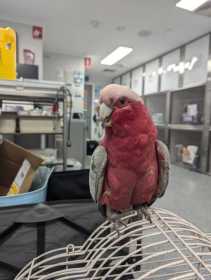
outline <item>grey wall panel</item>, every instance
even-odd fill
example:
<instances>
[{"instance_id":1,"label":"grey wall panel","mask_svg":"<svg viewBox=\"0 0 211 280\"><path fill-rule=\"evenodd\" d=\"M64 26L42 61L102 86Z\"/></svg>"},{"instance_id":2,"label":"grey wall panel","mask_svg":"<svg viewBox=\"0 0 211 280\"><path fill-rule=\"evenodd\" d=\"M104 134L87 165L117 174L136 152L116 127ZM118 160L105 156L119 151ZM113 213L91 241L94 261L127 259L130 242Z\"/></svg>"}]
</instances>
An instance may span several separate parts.
<instances>
[{"instance_id":1,"label":"grey wall panel","mask_svg":"<svg viewBox=\"0 0 211 280\"><path fill-rule=\"evenodd\" d=\"M130 87L131 83L131 79L130 72L127 73L123 75L121 80L121 84L125 86Z\"/></svg>"},{"instance_id":2,"label":"grey wall panel","mask_svg":"<svg viewBox=\"0 0 211 280\"><path fill-rule=\"evenodd\" d=\"M165 116L166 110L165 112L166 106L166 94L160 94L156 95L151 95L145 96L145 104L149 110L151 114L151 115L159 113L162 113L164 121L165 121Z\"/></svg>"},{"instance_id":3,"label":"grey wall panel","mask_svg":"<svg viewBox=\"0 0 211 280\"><path fill-rule=\"evenodd\" d=\"M85 154L85 121L78 120L73 120L71 126L71 134L70 132L72 146L67 156L73 158L83 163Z\"/></svg>"},{"instance_id":4,"label":"grey wall panel","mask_svg":"<svg viewBox=\"0 0 211 280\"><path fill-rule=\"evenodd\" d=\"M165 135L165 129L163 128L158 128L160 127L157 128L158 134L158 139L167 144L166 142Z\"/></svg>"}]
</instances>

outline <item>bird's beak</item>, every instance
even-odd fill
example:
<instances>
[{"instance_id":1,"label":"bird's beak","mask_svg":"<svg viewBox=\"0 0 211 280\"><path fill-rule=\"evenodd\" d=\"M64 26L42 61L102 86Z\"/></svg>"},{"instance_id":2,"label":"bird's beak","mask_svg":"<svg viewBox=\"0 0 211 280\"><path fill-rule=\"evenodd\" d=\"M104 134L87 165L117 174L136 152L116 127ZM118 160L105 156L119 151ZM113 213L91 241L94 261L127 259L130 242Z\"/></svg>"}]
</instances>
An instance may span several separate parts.
<instances>
[{"instance_id":1,"label":"bird's beak","mask_svg":"<svg viewBox=\"0 0 211 280\"><path fill-rule=\"evenodd\" d=\"M110 127L112 126L111 119L112 109L105 104L103 102L100 106L99 111L99 115L102 122L103 127Z\"/></svg>"}]
</instances>

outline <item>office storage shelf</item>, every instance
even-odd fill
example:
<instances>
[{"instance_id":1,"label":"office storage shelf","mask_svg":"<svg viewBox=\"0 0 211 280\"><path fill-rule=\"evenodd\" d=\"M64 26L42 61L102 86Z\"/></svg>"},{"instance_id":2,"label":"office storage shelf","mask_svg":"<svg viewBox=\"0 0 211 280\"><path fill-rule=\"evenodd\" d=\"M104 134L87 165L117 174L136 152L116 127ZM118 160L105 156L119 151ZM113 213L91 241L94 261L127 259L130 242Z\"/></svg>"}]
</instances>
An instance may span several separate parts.
<instances>
[{"instance_id":1,"label":"office storage shelf","mask_svg":"<svg viewBox=\"0 0 211 280\"><path fill-rule=\"evenodd\" d=\"M180 88L172 90L169 90L169 92L173 92L178 93L186 91L189 92L194 91L199 88L201 88L205 89L205 88L207 84L205 83L199 83L198 85L192 86L191 85L189 86L180 87ZM165 92L167 92L166 90Z\"/></svg>"},{"instance_id":2,"label":"office storage shelf","mask_svg":"<svg viewBox=\"0 0 211 280\"><path fill-rule=\"evenodd\" d=\"M62 119L63 117L64 116L50 115L17 115L18 118L23 119Z\"/></svg>"},{"instance_id":3,"label":"office storage shelf","mask_svg":"<svg viewBox=\"0 0 211 280\"><path fill-rule=\"evenodd\" d=\"M199 37L177 48L163 54L136 67L126 72L131 79L130 83L133 88L135 80L139 86L138 92L143 92L142 98L147 106L158 129L158 136L168 145L172 154L175 148L171 145L181 144L186 145L196 145L199 150L199 170L203 173L209 173L211 169L211 160L209 160L209 152L211 149L210 133L211 129L211 76L210 67L211 51L211 33ZM116 77L113 81L121 84L122 78L126 73L122 73L121 75ZM140 77L137 76L136 68L140 70ZM175 155L171 155L173 159Z\"/></svg>"},{"instance_id":4,"label":"office storage shelf","mask_svg":"<svg viewBox=\"0 0 211 280\"><path fill-rule=\"evenodd\" d=\"M158 130L158 138L167 144L168 144L171 156L172 163L195 171L201 171L204 173L209 173L208 167L208 157L204 151L206 127L204 124L208 117L205 114L205 104L206 96L208 93L206 84L201 84L197 86L181 88L177 90L154 93L143 97L146 105L152 115L162 113L163 115L163 120L157 122L154 120L156 126ZM178 161L176 147L180 146L182 147L193 146L198 146L198 154L194 166ZM185 107L190 104L197 104L197 108L199 113L199 119L194 123L185 123L182 117ZM210 107L206 113L209 115ZM209 131L211 131L211 126L209 126ZM210 164L211 166L211 159Z\"/></svg>"},{"instance_id":5,"label":"office storage shelf","mask_svg":"<svg viewBox=\"0 0 211 280\"><path fill-rule=\"evenodd\" d=\"M176 164L183 167L197 171L200 171L200 151L202 139L202 134L200 131L194 130L196 131L180 130L171 130L170 132L169 143L169 147L171 156L171 160L173 164ZM197 146L198 150L196 154L194 162L193 161L191 164L187 164L184 160L183 162L181 152L183 148L183 147L187 147L190 146Z\"/></svg>"},{"instance_id":6,"label":"office storage shelf","mask_svg":"<svg viewBox=\"0 0 211 280\"><path fill-rule=\"evenodd\" d=\"M167 126L163 123L155 123L156 127L159 129L163 129Z\"/></svg>"},{"instance_id":7,"label":"office storage shelf","mask_svg":"<svg viewBox=\"0 0 211 280\"><path fill-rule=\"evenodd\" d=\"M207 138L207 134L211 134L211 81L209 78L207 82L196 86L185 87L170 91L161 91L156 93L144 95L142 97L152 116L158 131L158 138L168 145L170 152L172 163L180 166L207 174L211 174L211 140ZM198 146L198 153L195 165L191 166L183 162L179 162L176 153L176 149L179 145L184 147L191 146ZM186 106L192 104L197 104L198 114L198 120L192 123L185 123L183 116L184 111ZM154 115L163 113L162 119L158 120L154 118ZM206 148L209 144L209 154L206 149Z\"/></svg>"},{"instance_id":8,"label":"office storage shelf","mask_svg":"<svg viewBox=\"0 0 211 280\"><path fill-rule=\"evenodd\" d=\"M35 140L39 143L43 143L42 148L48 142L46 136L53 137L50 142L52 142L55 147L56 141L56 135L61 135L63 144L62 147L63 169L66 169L67 163L67 151L70 144L70 129L71 115L72 97L70 91L64 83L56 82L41 81L21 80L15 81L0 81L0 108L6 103L9 107L12 104L18 104L18 106L30 105L32 108L36 105L50 106L53 108L54 104L61 105L63 109L62 111L62 115L57 113L50 115L40 115L39 112L33 112L30 114L22 111L16 112L5 112L1 109L0 118L0 133L12 140L15 141L21 137L24 138L28 135L28 137L35 135L40 135L42 140ZM29 142L27 137L25 143ZM21 140L22 144L25 141Z\"/></svg>"},{"instance_id":9,"label":"office storage shelf","mask_svg":"<svg viewBox=\"0 0 211 280\"><path fill-rule=\"evenodd\" d=\"M15 133L9 132L0 132L1 135L12 135L10 136L14 135L16 136L25 135L44 135L42 134L47 135L63 135L63 131L57 132L41 131L43 132L34 131L30 131L32 132L19 132L21 133L13 132Z\"/></svg>"},{"instance_id":10,"label":"office storage shelf","mask_svg":"<svg viewBox=\"0 0 211 280\"><path fill-rule=\"evenodd\" d=\"M168 127L169 129L174 130L178 130L193 131L198 131L202 132L203 130L203 125L199 125L185 124L169 124Z\"/></svg>"},{"instance_id":11,"label":"office storage shelf","mask_svg":"<svg viewBox=\"0 0 211 280\"><path fill-rule=\"evenodd\" d=\"M170 122L172 124L179 124L179 123L183 124L184 122L183 115L188 106L193 104L197 105L198 117L195 124L202 124L204 120L204 112L205 92L205 88L203 87L194 87L196 88L184 89L186 90L176 91L171 93L171 99ZM188 125L186 129L189 129Z\"/></svg>"},{"instance_id":12,"label":"office storage shelf","mask_svg":"<svg viewBox=\"0 0 211 280\"><path fill-rule=\"evenodd\" d=\"M63 117L64 116L54 115L34 115L26 114L24 115L11 112L3 112L1 113L0 114L0 119L3 118L13 118L18 119L16 118L21 119L33 119L31 120L36 119L62 119Z\"/></svg>"},{"instance_id":13,"label":"office storage shelf","mask_svg":"<svg viewBox=\"0 0 211 280\"><path fill-rule=\"evenodd\" d=\"M19 100L36 102L34 101L48 102L52 103L56 99L63 101L63 92L58 89L60 89L66 85L63 83L58 82L38 81L24 80L8 81L0 80L0 100L6 100L21 101Z\"/></svg>"},{"instance_id":14,"label":"office storage shelf","mask_svg":"<svg viewBox=\"0 0 211 280\"><path fill-rule=\"evenodd\" d=\"M182 89L178 91L174 91L170 93L170 99L169 122L168 127L170 131L168 135L168 140L172 163L174 163L185 168L191 169L197 171L202 171L207 174L207 157L204 151L205 144L204 140L205 130L204 122L206 117L205 114L205 106L206 88L203 84L202 86L198 86ZM189 164L183 162L182 158L178 159L178 152L177 150L179 146L185 147L196 146L198 150L195 156L195 160ZM193 104L197 104L198 118L195 122L191 123L185 123L185 120L183 119L183 115L187 106Z\"/></svg>"}]
</instances>

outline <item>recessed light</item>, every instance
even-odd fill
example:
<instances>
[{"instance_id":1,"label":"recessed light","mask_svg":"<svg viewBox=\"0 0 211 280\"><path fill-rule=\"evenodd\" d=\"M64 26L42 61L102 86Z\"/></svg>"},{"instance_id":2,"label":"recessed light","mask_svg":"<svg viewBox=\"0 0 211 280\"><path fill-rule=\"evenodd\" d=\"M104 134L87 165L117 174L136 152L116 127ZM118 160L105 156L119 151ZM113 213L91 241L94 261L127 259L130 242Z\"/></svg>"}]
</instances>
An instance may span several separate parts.
<instances>
[{"instance_id":1,"label":"recessed light","mask_svg":"<svg viewBox=\"0 0 211 280\"><path fill-rule=\"evenodd\" d=\"M194 11L198 9L198 8L210 0L180 0L176 5L177 7L188 10L189 11Z\"/></svg>"},{"instance_id":2,"label":"recessed light","mask_svg":"<svg viewBox=\"0 0 211 280\"><path fill-rule=\"evenodd\" d=\"M146 38L144 37L148 37L152 35L152 31L151 30L143 29L144 30L140 30L138 33L138 36L141 37Z\"/></svg>"},{"instance_id":3,"label":"recessed light","mask_svg":"<svg viewBox=\"0 0 211 280\"><path fill-rule=\"evenodd\" d=\"M116 71L115 69L111 69L107 68L103 70L103 72L112 73Z\"/></svg>"},{"instance_id":4,"label":"recessed light","mask_svg":"<svg viewBox=\"0 0 211 280\"><path fill-rule=\"evenodd\" d=\"M127 28L124 26L117 26L116 29L117 31L122 32Z\"/></svg>"},{"instance_id":5,"label":"recessed light","mask_svg":"<svg viewBox=\"0 0 211 280\"><path fill-rule=\"evenodd\" d=\"M99 28L99 27L101 24L102 23L98 20L92 20L91 19L90 24L93 28Z\"/></svg>"},{"instance_id":6,"label":"recessed light","mask_svg":"<svg viewBox=\"0 0 211 280\"><path fill-rule=\"evenodd\" d=\"M103 59L101 60L101 64L106 65L112 65L119 61L132 52L133 50L132 48L120 46L120 47L117 48L107 56Z\"/></svg>"},{"instance_id":7,"label":"recessed light","mask_svg":"<svg viewBox=\"0 0 211 280\"><path fill-rule=\"evenodd\" d=\"M168 28L167 27L165 31L168 33L172 32L173 30L173 28L169 27Z\"/></svg>"}]
</instances>

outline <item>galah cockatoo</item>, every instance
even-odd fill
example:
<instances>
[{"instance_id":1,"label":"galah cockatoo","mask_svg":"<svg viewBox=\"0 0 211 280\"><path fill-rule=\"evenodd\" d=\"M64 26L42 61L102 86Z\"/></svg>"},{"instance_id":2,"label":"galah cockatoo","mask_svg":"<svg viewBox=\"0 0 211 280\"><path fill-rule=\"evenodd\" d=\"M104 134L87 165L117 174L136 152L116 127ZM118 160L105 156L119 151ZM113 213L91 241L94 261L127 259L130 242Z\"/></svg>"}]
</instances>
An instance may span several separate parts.
<instances>
[{"instance_id":1,"label":"galah cockatoo","mask_svg":"<svg viewBox=\"0 0 211 280\"><path fill-rule=\"evenodd\" d=\"M99 114L105 129L105 134L100 144L95 150L91 159L89 183L91 195L101 208L105 208L107 217L112 220L112 216L116 216L116 213L121 213L128 210L135 209L143 216L150 219L147 209L157 198L163 195L168 184L169 168L169 155L168 150L164 143L157 140L157 130L146 107L141 97L127 87L113 84L111 84L102 89L100 96L100 100Z\"/></svg>"}]
</instances>

